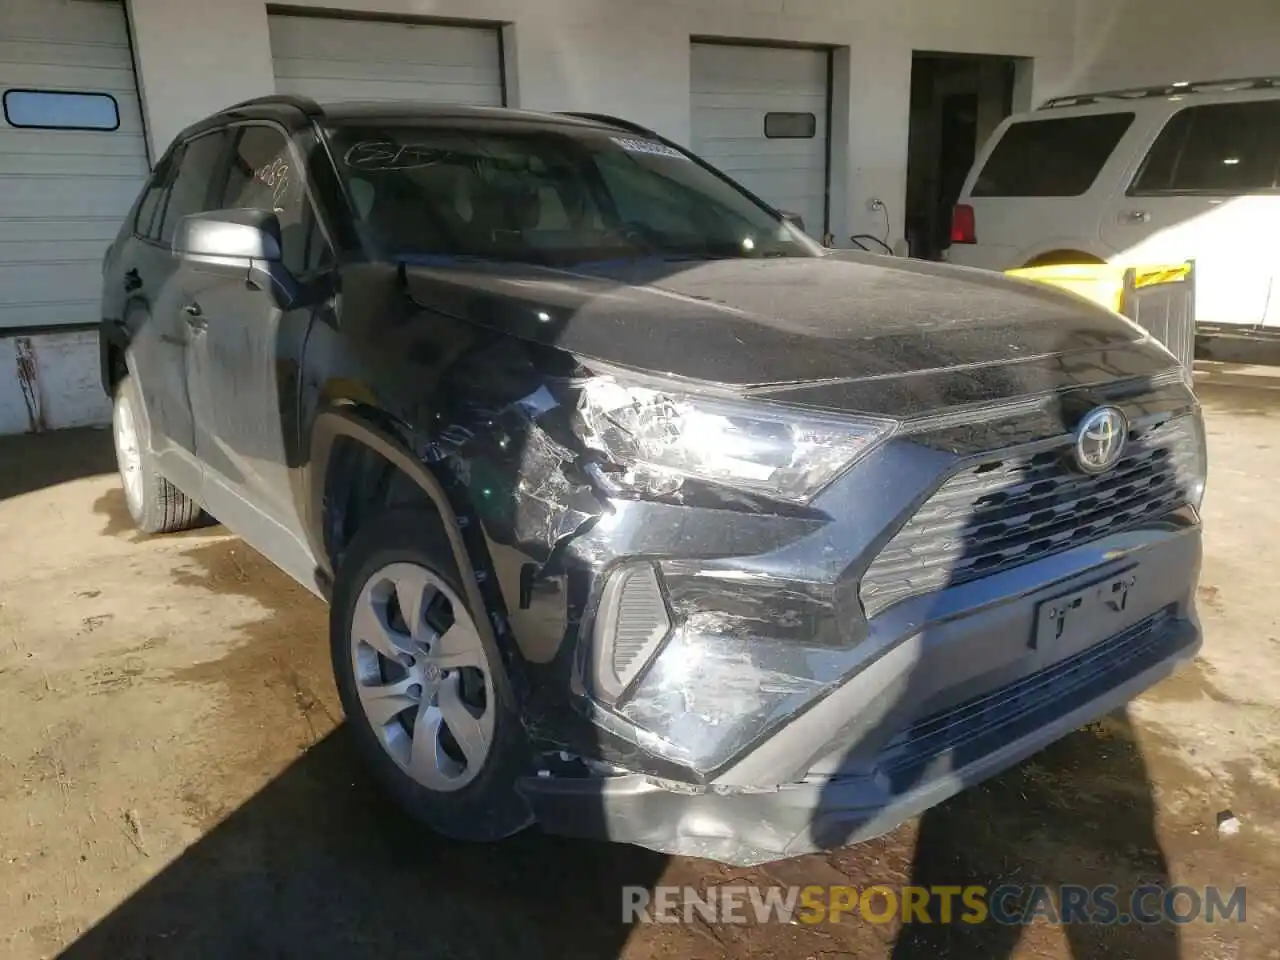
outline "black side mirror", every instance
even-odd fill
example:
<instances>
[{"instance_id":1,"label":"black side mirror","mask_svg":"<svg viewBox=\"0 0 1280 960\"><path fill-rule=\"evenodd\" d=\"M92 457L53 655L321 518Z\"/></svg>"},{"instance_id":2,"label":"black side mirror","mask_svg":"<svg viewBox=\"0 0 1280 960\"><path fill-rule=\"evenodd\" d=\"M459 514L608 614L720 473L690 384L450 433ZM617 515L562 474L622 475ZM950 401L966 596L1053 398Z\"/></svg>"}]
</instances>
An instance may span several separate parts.
<instances>
[{"instance_id":1,"label":"black side mirror","mask_svg":"<svg viewBox=\"0 0 1280 960\"><path fill-rule=\"evenodd\" d=\"M270 293L281 307L288 307L298 299L298 283L282 262L281 228L276 213L257 209L229 209L205 212L184 217L175 232L172 245L174 254L185 261L199 265L201 270L232 273Z\"/></svg>"},{"instance_id":2,"label":"black side mirror","mask_svg":"<svg viewBox=\"0 0 1280 960\"><path fill-rule=\"evenodd\" d=\"M794 226L802 232L806 232L806 230L803 218L800 214L788 211L779 211L781 218Z\"/></svg>"},{"instance_id":3,"label":"black side mirror","mask_svg":"<svg viewBox=\"0 0 1280 960\"><path fill-rule=\"evenodd\" d=\"M205 212L187 216L180 221L173 240L173 252L184 259L212 261L243 260L277 264L281 259L280 225L275 213L254 209L231 209Z\"/></svg>"}]
</instances>

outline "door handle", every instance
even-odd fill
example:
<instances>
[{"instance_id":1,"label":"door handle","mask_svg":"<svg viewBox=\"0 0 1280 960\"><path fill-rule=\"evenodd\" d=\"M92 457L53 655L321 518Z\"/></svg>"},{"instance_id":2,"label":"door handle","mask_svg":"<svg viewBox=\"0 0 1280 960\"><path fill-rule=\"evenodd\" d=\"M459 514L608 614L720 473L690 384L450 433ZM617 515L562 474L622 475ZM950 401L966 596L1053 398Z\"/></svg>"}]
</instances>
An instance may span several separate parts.
<instances>
[{"instance_id":1,"label":"door handle","mask_svg":"<svg viewBox=\"0 0 1280 960\"><path fill-rule=\"evenodd\" d=\"M1151 216L1149 212L1141 210L1132 210L1123 212L1120 216L1121 222L1136 224L1150 222Z\"/></svg>"},{"instance_id":2,"label":"door handle","mask_svg":"<svg viewBox=\"0 0 1280 960\"><path fill-rule=\"evenodd\" d=\"M131 292L139 289L142 285L142 280L138 271L135 267L125 272L124 277L124 287L127 292Z\"/></svg>"},{"instance_id":3,"label":"door handle","mask_svg":"<svg viewBox=\"0 0 1280 960\"><path fill-rule=\"evenodd\" d=\"M207 322L203 317L203 310L197 302L192 302L185 305L181 308L184 318L189 326L196 330L204 330L207 326Z\"/></svg>"}]
</instances>

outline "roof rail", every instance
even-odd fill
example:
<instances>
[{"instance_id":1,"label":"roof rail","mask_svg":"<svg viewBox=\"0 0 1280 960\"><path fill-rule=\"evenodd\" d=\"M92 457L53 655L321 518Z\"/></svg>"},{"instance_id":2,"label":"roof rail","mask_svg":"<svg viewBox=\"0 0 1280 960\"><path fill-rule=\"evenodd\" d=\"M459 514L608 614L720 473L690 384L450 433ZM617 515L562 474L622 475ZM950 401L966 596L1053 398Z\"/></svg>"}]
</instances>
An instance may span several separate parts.
<instances>
[{"instance_id":1,"label":"roof rail","mask_svg":"<svg viewBox=\"0 0 1280 960\"><path fill-rule=\"evenodd\" d=\"M1094 104L1104 100L1154 98L1213 91L1218 92L1236 92L1244 90L1280 89L1280 76L1260 76L1255 77L1179 82L1156 86L1121 89L1061 96L1047 100L1039 109L1047 109Z\"/></svg>"},{"instance_id":2,"label":"roof rail","mask_svg":"<svg viewBox=\"0 0 1280 960\"><path fill-rule=\"evenodd\" d=\"M600 123L611 126L633 133L654 137L658 136L655 132L631 121L605 114L587 112L567 111L561 111L560 115L568 116Z\"/></svg>"},{"instance_id":3,"label":"roof rail","mask_svg":"<svg viewBox=\"0 0 1280 960\"><path fill-rule=\"evenodd\" d=\"M299 95L278 93L256 97L226 107L222 112L226 112L248 107L262 105L284 105L296 108L308 116L323 116L323 110L316 101Z\"/></svg>"}]
</instances>

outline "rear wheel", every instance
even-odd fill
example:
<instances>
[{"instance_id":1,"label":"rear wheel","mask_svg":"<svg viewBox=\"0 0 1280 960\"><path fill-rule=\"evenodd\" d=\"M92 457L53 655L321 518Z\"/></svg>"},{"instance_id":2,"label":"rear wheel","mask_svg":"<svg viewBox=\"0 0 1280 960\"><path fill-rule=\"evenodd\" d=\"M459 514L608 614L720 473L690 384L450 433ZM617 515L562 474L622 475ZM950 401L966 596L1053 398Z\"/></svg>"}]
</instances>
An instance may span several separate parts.
<instances>
[{"instance_id":1,"label":"rear wheel","mask_svg":"<svg viewBox=\"0 0 1280 960\"><path fill-rule=\"evenodd\" d=\"M508 703L505 673L481 638L475 617L465 602L448 548L433 515L414 507L386 512L357 531L338 574L331 611L331 654L340 697L358 743L373 772L408 812L438 832L457 840L495 840L514 833L531 823L531 813L515 786L524 769L524 743L518 720Z\"/></svg>"},{"instance_id":2,"label":"rear wheel","mask_svg":"<svg viewBox=\"0 0 1280 960\"><path fill-rule=\"evenodd\" d=\"M131 378L125 377L117 384L113 407L113 435L118 468L130 516L141 531L150 534L174 532L191 528L201 520L202 511L198 504L156 471L145 428L139 393Z\"/></svg>"},{"instance_id":3,"label":"rear wheel","mask_svg":"<svg viewBox=\"0 0 1280 960\"><path fill-rule=\"evenodd\" d=\"M1057 266L1088 265L1101 265L1106 262L1093 255L1077 251L1065 250L1058 250L1042 254L1029 261L1024 265L1024 269Z\"/></svg>"}]
</instances>

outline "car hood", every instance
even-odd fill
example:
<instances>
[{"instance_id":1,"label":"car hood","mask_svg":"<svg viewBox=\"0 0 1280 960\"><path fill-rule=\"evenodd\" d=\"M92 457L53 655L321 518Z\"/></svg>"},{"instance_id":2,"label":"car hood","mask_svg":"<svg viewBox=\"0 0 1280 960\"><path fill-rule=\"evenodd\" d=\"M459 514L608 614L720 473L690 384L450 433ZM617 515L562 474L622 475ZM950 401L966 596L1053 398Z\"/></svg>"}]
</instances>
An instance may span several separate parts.
<instances>
[{"instance_id":1,"label":"car hood","mask_svg":"<svg viewBox=\"0 0 1280 960\"><path fill-rule=\"evenodd\" d=\"M1047 287L976 270L841 252L822 257L755 260L613 262L558 269L524 265L427 261L405 265L405 283L416 304L578 355L667 377L686 379L817 407L909 417L963 404L997 401L1158 372L1173 366L1171 355L1143 338L1140 328L1082 299Z\"/></svg>"}]
</instances>

